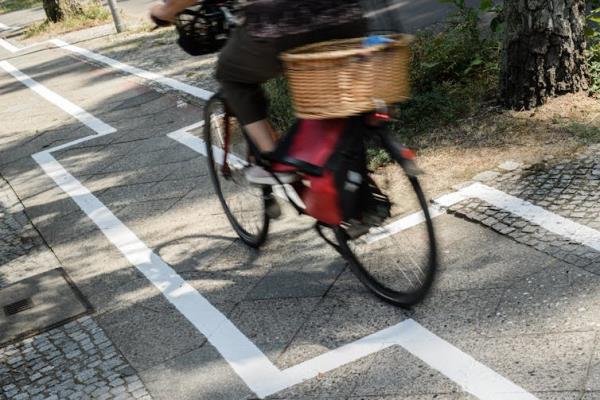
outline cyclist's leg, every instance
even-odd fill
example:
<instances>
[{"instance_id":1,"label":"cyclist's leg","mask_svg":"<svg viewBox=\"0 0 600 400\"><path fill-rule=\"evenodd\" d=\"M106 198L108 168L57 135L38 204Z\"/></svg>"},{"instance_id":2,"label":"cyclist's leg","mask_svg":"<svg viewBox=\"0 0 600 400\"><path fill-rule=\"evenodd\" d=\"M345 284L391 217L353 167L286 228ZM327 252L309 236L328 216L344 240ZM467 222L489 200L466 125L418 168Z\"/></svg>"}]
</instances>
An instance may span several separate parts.
<instances>
[{"instance_id":1,"label":"cyclist's leg","mask_svg":"<svg viewBox=\"0 0 600 400\"><path fill-rule=\"evenodd\" d=\"M281 74L281 66L278 60L278 48L274 40L254 38L247 33L245 28L241 27L236 30L219 56L216 76L222 87L224 96L228 104L260 151L269 152L273 150L275 145L274 139L275 133L267 120L267 101L260 84Z\"/></svg>"}]
</instances>

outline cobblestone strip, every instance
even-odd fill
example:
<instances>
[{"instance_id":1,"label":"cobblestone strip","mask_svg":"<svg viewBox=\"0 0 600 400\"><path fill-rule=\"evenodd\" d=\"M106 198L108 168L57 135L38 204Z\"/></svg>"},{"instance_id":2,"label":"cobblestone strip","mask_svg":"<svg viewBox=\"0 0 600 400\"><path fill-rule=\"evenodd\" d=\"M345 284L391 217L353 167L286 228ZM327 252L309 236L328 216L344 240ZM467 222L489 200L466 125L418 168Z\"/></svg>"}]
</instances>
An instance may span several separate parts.
<instances>
[{"instance_id":1,"label":"cobblestone strip","mask_svg":"<svg viewBox=\"0 0 600 400\"><path fill-rule=\"evenodd\" d=\"M491 177L485 184L532 203L578 223L600 230L600 147L593 147L574 159L555 162L550 165L538 165ZM589 248L549 232L539 226L476 199L472 199L453 206L448 210L456 215L482 224L521 243L528 245L557 258L593 273L600 274L600 253Z\"/></svg>"},{"instance_id":2,"label":"cobblestone strip","mask_svg":"<svg viewBox=\"0 0 600 400\"><path fill-rule=\"evenodd\" d=\"M133 399L150 400L151 398L137 374L116 349L100 327L88 316L40 335L0 349L0 400L51 400L96 399L100 400L111 399L118 400Z\"/></svg>"},{"instance_id":3,"label":"cobblestone strip","mask_svg":"<svg viewBox=\"0 0 600 400\"><path fill-rule=\"evenodd\" d=\"M12 283L59 267L60 263L48 248L32 225L16 195L6 181L0 176L0 289Z\"/></svg>"}]
</instances>

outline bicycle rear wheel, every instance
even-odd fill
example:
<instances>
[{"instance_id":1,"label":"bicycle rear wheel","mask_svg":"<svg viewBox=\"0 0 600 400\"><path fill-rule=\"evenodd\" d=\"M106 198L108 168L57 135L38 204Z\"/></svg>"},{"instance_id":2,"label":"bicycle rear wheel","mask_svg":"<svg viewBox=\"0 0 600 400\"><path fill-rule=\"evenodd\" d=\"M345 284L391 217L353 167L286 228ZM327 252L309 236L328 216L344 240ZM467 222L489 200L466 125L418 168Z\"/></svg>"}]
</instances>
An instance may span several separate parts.
<instances>
[{"instance_id":1,"label":"bicycle rear wheel","mask_svg":"<svg viewBox=\"0 0 600 400\"><path fill-rule=\"evenodd\" d=\"M370 233L356 239L351 239L342 227L336 228L336 236L339 246L338 250L346 260L353 272L363 284L378 296L388 302L401 307L408 307L420 302L431 288L437 267L437 254L434 230L426 199L417 178L404 173L404 180L393 190L402 190L404 194L399 217L384 223L382 228L372 229Z\"/></svg>"},{"instance_id":2,"label":"bicycle rear wheel","mask_svg":"<svg viewBox=\"0 0 600 400\"><path fill-rule=\"evenodd\" d=\"M210 175L217 195L228 219L236 233L250 247L258 248L266 241L270 220L266 212L266 201L271 195L271 187L259 187L252 185L246 180L244 172L253 162L252 150L249 142L236 118L228 114L223 100L217 95L208 102L205 109L205 121L204 132Z\"/></svg>"}]
</instances>

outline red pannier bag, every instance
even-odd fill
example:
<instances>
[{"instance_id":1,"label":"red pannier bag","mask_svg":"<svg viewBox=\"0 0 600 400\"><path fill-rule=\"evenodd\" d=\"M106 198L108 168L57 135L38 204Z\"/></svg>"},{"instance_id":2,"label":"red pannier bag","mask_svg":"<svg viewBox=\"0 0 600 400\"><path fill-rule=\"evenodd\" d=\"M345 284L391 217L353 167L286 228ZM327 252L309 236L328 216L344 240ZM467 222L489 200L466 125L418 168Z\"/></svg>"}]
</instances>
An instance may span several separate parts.
<instances>
[{"instance_id":1,"label":"red pannier bag","mask_svg":"<svg viewBox=\"0 0 600 400\"><path fill-rule=\"evenodd\" d=\"M328 119L326 120L300 120L297 125L283 141L278 150L279 157L283 157L283 161L294 161L321 169L321 175L317 176L309 174L304 175L302 183L295 186L306 207L305 213L324 224L331 225L338 225L344 222L359 217L361 196L364 191L367 172L364 144L359 132L352 128L352 119Z\"/></svg>"}]
</instances>

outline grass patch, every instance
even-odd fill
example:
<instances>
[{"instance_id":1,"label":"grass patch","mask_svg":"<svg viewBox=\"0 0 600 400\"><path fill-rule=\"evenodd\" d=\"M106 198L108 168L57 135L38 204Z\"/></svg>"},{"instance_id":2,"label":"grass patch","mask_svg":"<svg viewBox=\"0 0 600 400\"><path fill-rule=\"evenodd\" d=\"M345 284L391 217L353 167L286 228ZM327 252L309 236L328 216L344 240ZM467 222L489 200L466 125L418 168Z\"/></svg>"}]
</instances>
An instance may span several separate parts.
<instances>
[{"instance_id":1,"label":"grass patch","mask_svg":"<svg viewBox=\"0 0 600 400\"><path fill-rule=\"evenodd\" d=\"M600 143L600 127L592 125L576 122L572 122L566 125L566 130L582 141L589 144L594 143Z\"/></svg>"},{"instance_id":2,"label":"grass patch","mask_svg":"<svg viewBox=\"0 0 600 400\"><path fill-rule=\"evenodd\" d=\"M29 38L43 34L51 34L51 35L64 33L99 25L108 22L111 18L110 11L100 3L93 2L83 5L82 13L65 17L61 22L53 23L47 20L43 22L30 25L24 33L24 38Z\"/></svg>"},{"instance_id":3,"label":"grass patch","mask_svg":"<svg viewBox=\"0 0 600 400\"><path fill-rule=\"evenodd\" d=\"M0 14L7 13L24 9L28 9L30 8L42 6L42 2L39 0L0 0Z\"/></svg>"},{"instance_id":4,"label":"grass patch","mask_svg":"<svg viewBox=\"0 0 600 400\"><path fill-rule=\"evenodd\" d=\"M276 78L266 83L263 88L265 91L270 102L269 113L270 120L275 128L280 132L286 132L290 129L296 118L294 112L286 78Z\"/></svg>"}]
</instances>

